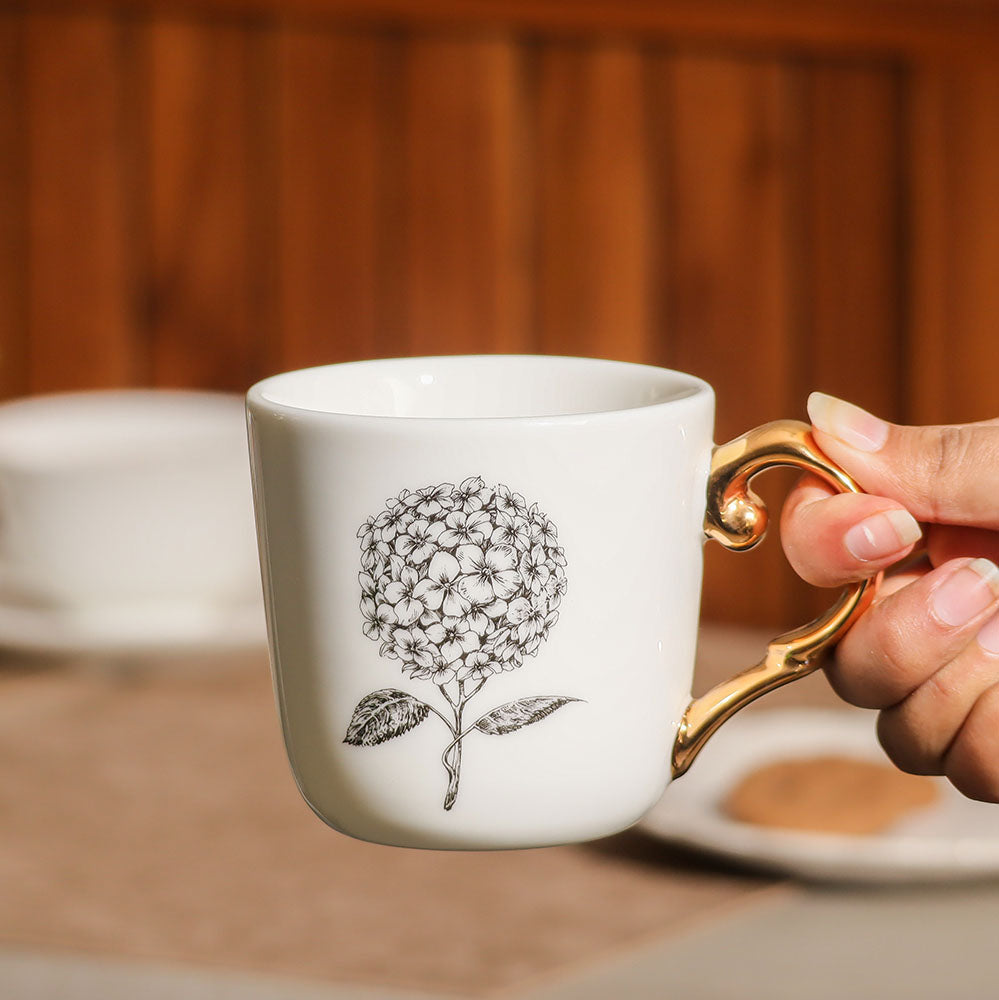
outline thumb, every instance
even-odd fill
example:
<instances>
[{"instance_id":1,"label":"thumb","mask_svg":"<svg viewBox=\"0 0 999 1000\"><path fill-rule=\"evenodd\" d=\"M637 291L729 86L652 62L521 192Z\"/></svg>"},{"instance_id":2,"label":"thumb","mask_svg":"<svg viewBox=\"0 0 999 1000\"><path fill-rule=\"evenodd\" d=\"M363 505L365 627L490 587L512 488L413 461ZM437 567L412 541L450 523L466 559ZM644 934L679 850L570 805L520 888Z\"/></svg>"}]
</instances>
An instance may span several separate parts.
<instances>
[{"instance_id":1,"label":"thumb","mask_svg":"<svg viewBox=\"0 0 999 1000\"><path fill-rule=\"evenodd\" d=\"M812 393L807 403L819 447L852 476L865 491L898 501L920 521L969 525L993 529L999 528L999 419L970 424L935 426L904 426L889 423L852 404L822 393Z\"/></svg>"}]
</instances>

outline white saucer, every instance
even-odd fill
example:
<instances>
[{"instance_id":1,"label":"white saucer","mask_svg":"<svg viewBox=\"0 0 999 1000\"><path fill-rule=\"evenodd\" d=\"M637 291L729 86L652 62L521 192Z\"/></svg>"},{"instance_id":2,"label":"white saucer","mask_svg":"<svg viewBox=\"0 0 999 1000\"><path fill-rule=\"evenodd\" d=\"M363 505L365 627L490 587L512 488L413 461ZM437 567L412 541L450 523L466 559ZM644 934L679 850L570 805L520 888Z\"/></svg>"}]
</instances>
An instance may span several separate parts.
<instances>
[{"instance_id":1,"label":"white saucer","mask_svg":"<svg viewBox=\"0 0 999 1000\"><path fill-rule=\"evenodd\" d=\"M938 779L940 794L936 803L911 815L880 835L858 836L816 834L759 827L729 819L718 807L728 789L747 772L769 761L827 753L839 753L886 762L875 735L876 713L852 710L755 710L731 719L708 743L687 774L668 787L661 800L638 825L646 832L661 839L720 855L743 863L813 879L888 883L960 880L999 874L999 806L967 800L943 779Z\"/></svg>"},{"instance_id":2,"label":"white saucer","mask_svg":"<svg viewBox=\"0 0 999 1000\"><path fill-rule=\"evenodd\" d=\"M70 609L0 603L0 648L22 653L50 655L169 655L177 653L214 653L261 647L267 642L262 600L254 599L240 604L224 606L137 606L106 608Z\"/></svg>"}]
</instances>

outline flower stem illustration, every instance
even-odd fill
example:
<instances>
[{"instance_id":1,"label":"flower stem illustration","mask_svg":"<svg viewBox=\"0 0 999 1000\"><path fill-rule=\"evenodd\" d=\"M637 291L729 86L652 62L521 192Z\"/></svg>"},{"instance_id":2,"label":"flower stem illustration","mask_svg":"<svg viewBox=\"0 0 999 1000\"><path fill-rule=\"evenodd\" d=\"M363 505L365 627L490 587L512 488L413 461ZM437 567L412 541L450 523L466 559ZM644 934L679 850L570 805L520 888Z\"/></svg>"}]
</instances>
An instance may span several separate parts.
<instances>
[{"instance_id":1,"label":"flower stem illustration","mask_svg":"<svg viewBox=\"0 0 999 1000\"><path fill-rule=\"evenodd\" d=\"M343 742L359 746L375 746L402 735L435 714L450 734L440 757L448 779L443 809L452 810L459 793L463 741L474 732L502 736L534 724L579 698L536 694L503 704L474 718L467 705L494 675L519 668L527 657L534 657L558 620L558 607L566 591L565 556L552 521L534 505L503 485L487 486L481 477L470 477L457 486L447 483L404 492L359 528L362 567L359 577L364 634L379 644L380 655L397 660L408 677L433 683L443 700L436 706L397 688L384 688L364 696L355 708Z\"/></svg>"},{"instance_id":2,"label":"flower stem illustration","mask_svg":"<svg viewBox=\"0 0 999 1000\"><path fill-rule=\"evenodd\" d=\"M443 807L447 810L453 806L457 796L460 777L461 754L463 734L462 729L462 719L466 698L464 690L464 681L458 681L459 700L454 706L455 724L452 734L454 738L442 755L442 761L447 771L449 781ZM446 690L442 685L441 690L447 696Z\"/></svg>"}]
</instances>

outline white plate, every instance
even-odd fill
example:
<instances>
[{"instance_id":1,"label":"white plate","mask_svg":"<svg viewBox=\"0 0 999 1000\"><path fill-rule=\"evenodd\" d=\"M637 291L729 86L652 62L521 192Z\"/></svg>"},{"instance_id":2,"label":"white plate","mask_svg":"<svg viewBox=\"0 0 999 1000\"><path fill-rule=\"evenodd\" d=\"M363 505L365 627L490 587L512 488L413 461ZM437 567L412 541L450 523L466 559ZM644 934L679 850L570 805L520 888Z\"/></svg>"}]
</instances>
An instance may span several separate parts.
<instances>
[{"instance_id":1,"label":"white plate","mask_svg":"<svg viewBox=\"0 0 999 1000\"><path fill-rule=\"evenodd\" d=\"M918 882L969 879L999 872L999 806L964 799L945 779L937 779L940 794L936 803L913 813L882 834L863 836L816 834L767 828L731 820L719 807L728 789L750 770L774 760L836 752L882 762L887 760L875 737L876 713L850 710L780 709L748 712L729 721L708 743L687 774L669 786L660 801L640 823L640 828L653 836L759 867L786 872L810 879L874 882Z\"/></svg>"},{"instance_id":2,"label":"white plate","mask_svg":"<svg viewBox=\"0 0 999 1000\"><path fill-rule=\"evenodd\" d=\"M69 611L64 609L0 604L0 648L29 654L134 656L224 652L263 646L267 642L262 600L256 599L230 606L160 607L155 606L102 608Z\"/></svg>"}]
</instances>

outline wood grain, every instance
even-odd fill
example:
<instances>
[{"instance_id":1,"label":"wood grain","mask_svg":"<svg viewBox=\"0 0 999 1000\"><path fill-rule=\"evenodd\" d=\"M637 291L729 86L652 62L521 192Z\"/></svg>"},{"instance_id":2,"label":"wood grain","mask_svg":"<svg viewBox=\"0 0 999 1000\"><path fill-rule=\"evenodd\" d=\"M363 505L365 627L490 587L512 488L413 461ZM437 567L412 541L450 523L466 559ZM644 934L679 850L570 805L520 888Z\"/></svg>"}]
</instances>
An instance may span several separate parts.
<instances>
[{"instance_id":1,"label":"wood grain","mask_svg":"<svg viewBox=\"0 0 999 1000\"><path fill-rule=\"evenodd\" d=\"M406 342L410 353L513 352L530 349L529 265L528 215L531 195L526 185L521 59L510 40L502 36L484 38L416 37L407 42L405 54L405 220L403 233L406 275Z\"/></svg>"},{"instance_id":2,"label":"wood grain","mask_svg":"<svg viewBox=\"0 0 999 1000\"><path fill-rule=\"evenodd\" d=\"M25 82L25 31L23 18L14 14L0 14L0 218L3 222L0 226L0 398L18 396L28 392L27 291L27 222L26 209L28 172L24 92Z\"/></svg>"},{"instance_id":3,"label":"wood grain","mask_svg":"<svg viewBox=\"0 0 999 1000\"><path fill-rule=\"evenodd\" d=\"M904 341L904 166L902 158L901 87L898 73L891 65L862 66L846 63L811 64L803 75L801 93L804 192L797 214L800 224L799 290L802 315L800 346L803 365L795 402L799 410L808 391L818 389L847 398L891 420L904 417L904 383L910 367Z\"/></svg>"},{"instance_id":4,"label":"wood grain","mask_svg":"<svg viewBox=\"0 0 999 1000\"><path fill-rule=\"evenodd\" d=\"M792 209L785 151L789 118L788 75L776 60L742 60L684 53L659 62L656 75L670 129L668 216L659 227L666 233L665 268L659 279L668 287L669 360L672 366L705 377L717 392L716 440L724 441L762 422L797 413L790 261L794 251L788 241L788 218ZM712 545L706 551L705 616L777 623L788 619L794 582L773 539L769 544L738 558ZM763 496L770 500L780 497L772 478L761 483Z\"/></svg>"},{"instance_id":5,"label":"wood grain","mask_svg":"<svg viewBox=\"0 0 999 1000\"><path fill-rule=\"evenodd\" d=\"M128 213L122 107L122 92L129 82L122 71L122 33L120 27L106 18L83 16L29 16L27 22L26 84L27 148L29 162L27 279L29 348L29 386L33 392L130 384L141 374L130 306L133 300L128 245Z\"/></svg>"},{"instance_id":6,"label":"wood grain","mask_svg":"<svg viewBox=\"0 0 999 1000\"><path fill-rule=\"evenodd\" d=\"M274 191L254 190L254 159L268 155L269 144L261 137L261 106L254 101L254 74L262 72L248 27L157 20L149 27L148 41L150 246L149 309L153 379L155 384L244 389L261 374L267 316L254 308L254 285L263 279L253 238L258 232L255 217L273 206Z\"/></svg>"},{"instance_id":7,"label":"wood grain","mask_svg":"<svg viewBox=\"0 0 999 1000\"><path fill-rule=\"evenodd\" d=\"M382 78L386 43L379 36L293 31L282 31L279 38L280 178L280 218L279 223L281 367L292 368L379 355L378 331L379 207L379 168L384 122L381 105Z\"/></svg>"},{"instance_id":8,"label":"wood grain","mask_svg":"<svg viewBox=\"0 0 999 1000\"><path fill-rule=\"evenodd\" d=\"M913 421L931 423L983 419L999 415L996 373L999 362L999 282L995 279L999 253L999 119L999 70L994 63L978 62L964 67L928 65L916 73L910 93L909 113L912 173L908 210L912 223L910 384Z\"/></svg>"},{"instance_id":9,"label":"wood grain","mask_svg":"<svg viewBox=\"0 0 999 1000\"><path fill-rule=\"evenodd\" d=\"M654 237L650 174L656 167L650 160L643 60L637 49L620 45L584 46L544 45L539 52L537 111L538 343L546 353L591 355L646 362L662 355L662 330L653 328L652 242Z\"/></svg>"},{"instance_id":10,"label":"wood grain","mask_svg":"<svg viewBox=\"0 0 999 1000\"><path fill-rule=\"evenodd\" d=\"M86 0L93 9L129 9L224 15L275 14L319 24L333 20L371 26L388 24L422 30L492 29L499 23L527 31L578 35L611 34L675 39L679 36L700 44L730 44L744 50L751 45L767 48L794 46L814 50L965 54L972 51L994 57L999 46L999 4L994 0L669 0L580 0L574 3L563 0L416 0ZM39 9L67 9L68 0L26 0L29 7Z\"/></svg>"},{"instance_id":11,"label":"wood grain","mask_svg":"<svg viewBox=\"0 0 999 1000\"><path fill-rule=\"evenodd\" d=\"M897 67L889 63L871 65L847 61L806 62L795 74L793 140L797 192L791 239L797 250L792 263L794 273L796 374L792 410L802 417L807 393L816 389L847 398L893 421L906 418L906 382L911 367L906 339L904 198L905 186L900 113L903 82ZM800 621L820 615L831 603L830 593L792 584Z\"/></svg>"}]
</instances>

